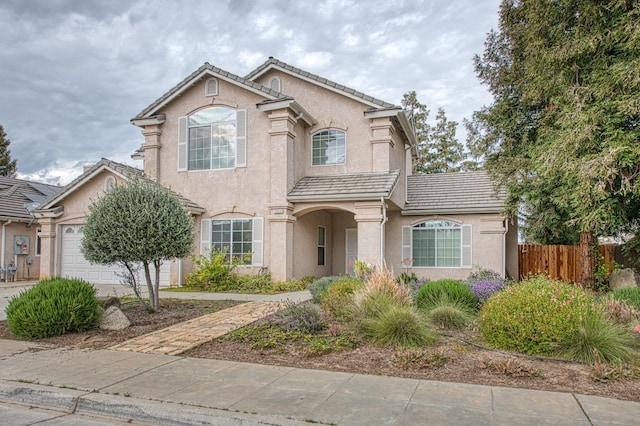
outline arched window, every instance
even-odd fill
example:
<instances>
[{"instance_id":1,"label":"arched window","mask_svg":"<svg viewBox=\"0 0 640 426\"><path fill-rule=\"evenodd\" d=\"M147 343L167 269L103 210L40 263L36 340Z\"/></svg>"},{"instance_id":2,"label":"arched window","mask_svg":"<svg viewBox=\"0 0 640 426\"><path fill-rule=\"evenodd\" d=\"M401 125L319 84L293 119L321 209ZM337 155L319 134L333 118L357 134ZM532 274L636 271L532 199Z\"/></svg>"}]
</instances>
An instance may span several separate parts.
<instances>
[{"instance_id":1,"label":"arched window","mask_svg":"<svg viewBox=\"0 0 640 426\"><path fill-rule=\"evenodd\" d=\"M346 156L346 133L340 130L335 130L326 130L315 133L312 137L312 165L334 165L345 164Z\"/></svg>"},{"instance_id":2,"label":"arched window","mask_svg":"<svg viewBox=\"0 0 640 426\"><path fill-rule=\"evenodd\" d=\"M281 82L279 78L277 77L272 77L269 81L269 88L274 91L279 92L281 91Z\"/></svg>"},{"instance_id":3,"label":"arched window","mask_svg":"<svg viewBox=\"0 0 640 426\"><path fill-rule=\"evenodd\" d=\"M403 257L410 256L412 267L457 268L471 266L471 226L458 224L447 220L433 220L420 223L411 227L403 227Z\"/></svg>"},{"instance_id":4,"label":"arched window","mask_svg":"<svg viewBox=\"0 0 640 426\"><path fill-rule=\"evenodd\" d=\"M181 118L179 123L180 135L178 146L179 150L179 170L190 170L227 169L246 165L246 111L223 107L214 107L199 111L187 117Z\"/></svg>"},{"instance_id":5,"label":"arched window","mask_svg":"<svg viewBox=\"0 0 640 426\"><path fill-rule=\"evenodd\" d=\"M104 185L104 191L107 192L111 191L116 185L116 180L114 176L108 176L105 178Z\"/></svg>"},{"instance_id":6,"label":"arched window","mask_svg":"<svg viewBox=\"0 0 640 426\"><path fill-rule=\"evenodd\" d=\"M218 82L216 78L212 78L208 79L205 85L205 96L214 96L218 95Z\"/></svg>"}]
</instances>

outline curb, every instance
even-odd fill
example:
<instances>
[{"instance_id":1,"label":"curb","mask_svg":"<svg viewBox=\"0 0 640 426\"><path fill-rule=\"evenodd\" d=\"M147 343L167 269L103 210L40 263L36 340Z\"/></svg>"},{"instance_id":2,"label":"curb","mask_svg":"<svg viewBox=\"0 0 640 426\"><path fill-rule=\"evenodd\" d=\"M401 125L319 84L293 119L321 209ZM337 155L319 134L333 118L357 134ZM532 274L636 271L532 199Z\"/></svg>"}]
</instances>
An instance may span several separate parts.
<instances>
[{"instance_id":1,"label":"curb","mask_svg":"<svg viewBox=\"0 0 640 426\"><path fill-rule=\"evenodd\" d=\"M0 402L25 405L75 414L105 417L114 419L158 425L203 426L209 425L230 426L295 426L308 425L308 422L270 415L261 415L250 413L245 413L159 401L90 392L26 383L22 383L0 380Z\"/></svg>"}]
</instances>

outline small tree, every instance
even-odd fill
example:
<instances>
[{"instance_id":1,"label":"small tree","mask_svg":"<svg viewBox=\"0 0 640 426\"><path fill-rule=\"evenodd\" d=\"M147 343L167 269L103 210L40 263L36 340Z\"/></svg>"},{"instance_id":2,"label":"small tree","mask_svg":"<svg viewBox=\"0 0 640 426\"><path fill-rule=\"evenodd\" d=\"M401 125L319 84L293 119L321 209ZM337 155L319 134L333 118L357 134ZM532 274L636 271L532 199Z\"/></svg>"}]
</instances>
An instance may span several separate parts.
<instances>
[{"instance_id":1,"label":"small tree","mask_svg":"<svg viewBox=\"0 0 640 426\"><path fill-rule=\"evenodd\" d=\"M159 310L159 296L160 266L164 260L184 257L191 252L193 240L193 221L191 216L175 193L155 183L137 176L125 185L118 185L102 198L90 205L90 214L85 225L82 251L86 259L93 263L124 266L125 270L125 285L131 286L141 303L145 304L140 293L137 273L138 265L142 265L149 295L148 310L153 311ZM151 264L154 268L154 277L151 276Z\"/></svg>"},{"instance_id":2,"label":"small tree","mask_svg":"<svg viewBox=\"0 0 640 426\"><path fill-rule=\"evenodd\" d=\"M2 176L15 177L17 171L16 160L11 160L11 153L9 149L10 141L7 136L2 125L0 125L0 175Z\"/></svg>"}]
</instances>

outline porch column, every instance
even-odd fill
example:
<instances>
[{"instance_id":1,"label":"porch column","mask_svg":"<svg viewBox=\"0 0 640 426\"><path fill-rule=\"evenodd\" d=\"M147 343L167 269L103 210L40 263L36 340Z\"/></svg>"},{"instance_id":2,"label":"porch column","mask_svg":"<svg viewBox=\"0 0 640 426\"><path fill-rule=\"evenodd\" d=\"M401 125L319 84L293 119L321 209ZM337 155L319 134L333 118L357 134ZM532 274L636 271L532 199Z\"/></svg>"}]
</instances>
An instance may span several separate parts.
<instances>
[{"instance_id":1,"label":"porch column","mask_svg":"<svg viewBox=\"0 0 640 426\"><path fill-rule=\"evenodd\" d=\"M159 151L161 147L161 134L162 132L159 125L151 125L153 126L148 126L143 129L142 133L145 139L145 141L142 147L144 154L144 170L146 177L155 182L159 182L160 166Z\"/></svg>"},{"instance_id":2,"label":"porch column","mask_svg":"<svg viewBox=\"0 0 640 426\"><path fill-rule=\"evenodd\" d=\"M41 218L38 222L41 228L40 237L41 244L40 249L40 267L39 278L44 279L52 277L56 275L55 265L56 263L56 252L55 248L56 238L56 226L53 218Z\"/></svg>"},{"instance_id":3,"label":"porch column","mask_svg":"<svg viewBox=\"0 0 640 426\"><path fill-rule=\"evenodd\" d=\"M296 219L292 214L294 205L287 201L287 195L294 185L293 145L297 137L295 130L297 121L291 110L287 108L270 111L268 116L270 123L269 135L270 139L270 199L268 220L269 224L269 234L265 246L265 254L269 252L268 262L264 263L269 266L273 281L290 279L293 275L293 241L294 223Z\"/></svg>"},{"instance_id":4,"label":"porch column","mask_svg":"<svg viewBox=\"0 0 640 426\"><path fill-rule=\"evenodd\" d=\"M381 267L381 223L383 219L381 201L369 201L367 202L355 202L356 214L354 218L357 223L358 247L358 260L373 265Z\"/></svg>"},{"instance_id":5,"label":"porch column","mask_svg":"<svg viewBox=\"0 0 640 426\"><path fill-rule=\"evenodd\" d=\"M284 281L293 277L293 263L294 259L293 246L293 228L296 218L292 214L294 205L288 203L285 205L280 205L274 204L270 205L270 215L268 216L270 232L269 237L270 245L269 249L270 253L270 270L273 281Z\"/></svg>"}]
</instances>

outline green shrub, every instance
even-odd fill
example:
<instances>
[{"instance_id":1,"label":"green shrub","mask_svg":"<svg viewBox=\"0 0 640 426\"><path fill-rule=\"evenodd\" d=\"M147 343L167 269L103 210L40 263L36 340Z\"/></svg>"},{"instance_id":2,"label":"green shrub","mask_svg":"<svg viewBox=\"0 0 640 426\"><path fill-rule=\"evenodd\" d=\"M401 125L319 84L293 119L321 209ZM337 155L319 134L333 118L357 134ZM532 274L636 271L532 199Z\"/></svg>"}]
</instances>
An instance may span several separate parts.
<instances>
[{"instance_id":1,"label":"green shrub","mask_svg":"<svg viewBox=\"0 0 640 426\"><path fill-rule=\"evenodd\" d=\"M289 301L284 309L273 315L272 322L284 329L291 330L298 330L307 333L314 334L319 332L326 328L320 309L315 304L306 303L296 304Z\"/></svg>"},{"instance_id":2,"label":"green shrub","mask_svg":"<svg viewBox=\"0 0 640 426\"><path fill-rule=\"evenodd\" d=\"M480 330L488 343L499 348L530 354L553 354L557 344L570 335L575 335L581 320L596 309L594 297L579 287L539 276L507 288L489 299L483 306L480 315Z\"/></svg>"},{"instance_id":3,"label":"green shrub","mask_svg":"<svg viewBox=\"0 0 640 426\"><path fill-rule=\"evenodd\" d=\"M617 289L612 292L613 296L615 299L623 301L632 306L637 310L640 310L640 287L631 287L629 288L623 288Z\"/></svg>"},{"instance_id":4,"label":"green shrub","mask_svg":"<svg viewBox=\"0 0 640 426\"><path fill-rule=\"evenodd\" d=\"M208 254L199 256L195 258L195 270L187 276L185 286L199 289L205 291L220 292L234 290L238 288L238 276L233 273L233 269L237 266L243 263L243 259L233 258L230 259L226 250L211 250Z\"/></svg>"},{"instance_id":5,"label":"green shrub","mask_svg":"<svg viewBox=\"0 0 640 426\"><path fill-rule=\"evenodd\" d=\"M363 286L363 281L359 279L348 276L344 276L337 279L328 287L326 295L321 300L321 304L324 309L339 319L345 319L348 317L353 305L353 295L355 291Z\"/></svg>"},{"instance_id":6,"label":"green shrub","mask_svg":"<svg viewBox=\"0 0 640 426\"><path fill-rule=\"evenodd\" d=\"M427 313L427 317L435 326L447 329L461 329L465 327L473 320L475 311L471 309L466 305L457 300L450 300L448 296L443 296L439 301L432 305Z\"/></svg>"},{"instance_id":7,"label":"green shrub","mask_svg":"<svg viewBox=\"0 0 640 426\"><path fill-rule=\"evenodd\" d=\"M309 286L309 290L312 296L313 302L317 304L321 303L322 298L327 295L327 291L330 286L336 279L336 277L323 277L312 282Z\"/></svg>"},{"instance_id":8,"label":"green shrub","mask_svg":"<svg viewBox=\"0 0 640 426\"><path fill-rule=\"evenodd\" d=\"M271 285L272 292L278 293L279 292L292 292L306 290L310 283L314 278L312 277L304 277L300 279L293 278L286 281L282 281L276 282Z\"/></svg>"},{"instance_id":9,"label":"green shrub","mask_svg":"<svg viewBox=\"0 0 640 426\"><path fill-rule=\"evenodd\" d=\"M433 343L435 338L427 329L421 317L417 313L414 308L405 306L392 305L377 316L365 318L360 321L360 329L366 337L370 338L375 342L383 344L397 345L403 347L408 347L419 346Z\"/></svg>"},{"instance_id":10,"label":"green shrub","mask_svg":"<svg viewBox=\"0 0 640 426\"><path fill-rule=\"evenodd\" d=\"M413 306L413 299L409 287L396 281L390 271L385 268L381 268L369 273L364 285L354 294L354 303L357 305L371 297L375 297L379 294L384 294L392 300L396 305L403 306Z\"/></svg>"},{"instance_id":11,"label":"green shrub","mask_svg":"<svg viewBox=\"0 0 640 426\"><path fill-rule=\"evenodd\" d=\"M271 278L271 274L265 274L235 275L236 283L235 288L229 287L228 286L227 291L233 291L245 293L254 293L269 294L274 293L273 284Z\"/></svg>"},{"instance_id":12,"label":"green shrub","mask_svg":"<svg viewBox=\"0 0 640 426\"><path fill-rule=\"evenodd\" d=\"M51 278L53 279L43 280L33 287L12 298L6 308L7 324L10 332L17 337L28 338L43 338L71 332L86 330L96 326L102 314L102 309L99 301L96 296L96 289L88 283L77 279Z\"/></svg>"},{"instance_id":13,"label":"green shrub","mask_svg":"<svg viewBox=\"0 0 640 426\"><path fill-rule=\"evenodd\" d=\"M457 280L445 279L430 282L420 288L416 297L416 303L418 308L427 312L442 302L444 298L468 307L469 309L473 310L477 309L479 301L476 295L471 291L469 287Z\"/></svg>"},{"instance_id":14,"label":"green shrub","mask_svg":"<svg viewBox=\"0 0 640 426\"><path fill-rule=\"evenodd\" d=\"M576 329L564 336L559 343L559 353L573 360L578 360L590 364L602 362L607 363L617 363L629 361L634 355L632 347L634 342L631 334L624 326L607 321L603 313L594 309L584 317Z\"/></svg>"}]
</instances>

